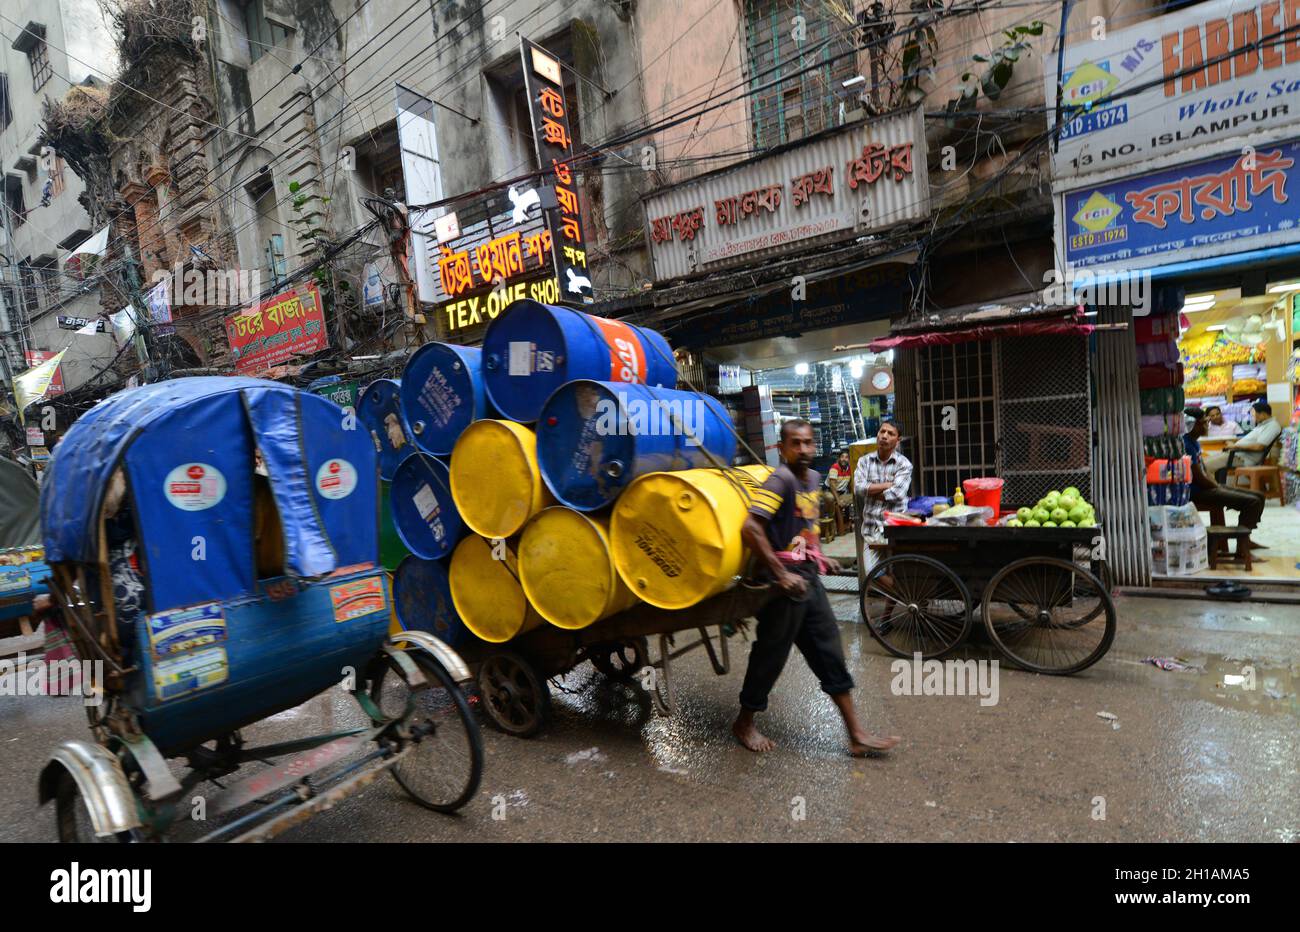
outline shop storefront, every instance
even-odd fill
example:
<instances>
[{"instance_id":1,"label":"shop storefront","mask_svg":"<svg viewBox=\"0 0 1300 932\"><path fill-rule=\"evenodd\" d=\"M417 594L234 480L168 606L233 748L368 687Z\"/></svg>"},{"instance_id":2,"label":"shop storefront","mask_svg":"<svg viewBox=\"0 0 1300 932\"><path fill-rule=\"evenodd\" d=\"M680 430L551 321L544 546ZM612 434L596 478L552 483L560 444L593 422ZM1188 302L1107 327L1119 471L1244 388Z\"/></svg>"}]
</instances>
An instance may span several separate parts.
<instances>
[{"instance_id":1,"label":"shop storefront","mask_svg":"<svg viewBox=\"0 0 1300 932\"><path fill-rule=\"evenodd\" d=\"M1295 491L1293 423L1296 415L1294 304L1300 288L1300 217L1295 208L1300 175L1300 39L1290 36L1252 46L1282 28L1278 4L1261 3L1252 9L1221 0L1191 7L1066 51L1061 83L1066 106L1088 106L1063 129L1053 162L1058 262L1070 281L1106 287L1108 296L1131 312L1095 307L1101 320L1131 318L1132 335L1110 347L1116 358L1102 362L1121 376L1130 353L1138 378L1129 404L1138 411L1148 527L1118 542L1128 550L1148 549L1155 578L1247 575L1256 580L1299 581L1294 568L1300 548L1300 514L1282 504L1288 486ZM1184 462L1184 407L1215 408L1244 432L1271 416L1286 428L1254 472L1276 469L1269 481L1257 475L1225 475L1224 482L1273 490L1254 539L1270 548L1247 574L1241 562L1208 567L1216 541L1201 528L1211 513L1183 528L1179 507L1193 512ZM1227 38L1218 24L1239 21L1255 30L1233 27L1233 59L1190 70L1206 59L1206 41ZM1206 454L1230 442L1228 435L1208 440ZM1160 294L1178 295L1172 307L1151 299ZM1047 87L1055 95L1056 74L1049 68Z\"/></svg>"}]
</instances>

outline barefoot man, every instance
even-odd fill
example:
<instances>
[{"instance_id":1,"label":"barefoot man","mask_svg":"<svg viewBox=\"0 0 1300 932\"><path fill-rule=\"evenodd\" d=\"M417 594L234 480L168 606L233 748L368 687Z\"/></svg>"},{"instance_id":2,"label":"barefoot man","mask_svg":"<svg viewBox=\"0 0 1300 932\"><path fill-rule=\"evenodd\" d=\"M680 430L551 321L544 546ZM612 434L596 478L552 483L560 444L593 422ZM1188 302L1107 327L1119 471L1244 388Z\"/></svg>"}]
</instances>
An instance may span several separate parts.
<instances>
[{"instance_id":1,"label":"barefoot man","mask_svg":"<svg viewBox=\"0 0 1300 932\"><path fill-rule=\"evenodd\" d=\"M875 736L859 726L851 696L854 683L846 667L838 627L819 577L819 567L830 573L841 572L838 563L821 555L818 530L820 476L810 468L816 449L812 426L803 418L783 421L779 448L783 462L756 494L742 530L743 540L781 591L757 614L758 624L740 697L741 710L733 726L733 734L751 751L768 751L775 745L755 728L754 716L767 708L768 695L778 679L793 646L798 648L841 714L849 735L851 754L858 756L895 747L900 738Z\"/></svg>"}]
</instances>

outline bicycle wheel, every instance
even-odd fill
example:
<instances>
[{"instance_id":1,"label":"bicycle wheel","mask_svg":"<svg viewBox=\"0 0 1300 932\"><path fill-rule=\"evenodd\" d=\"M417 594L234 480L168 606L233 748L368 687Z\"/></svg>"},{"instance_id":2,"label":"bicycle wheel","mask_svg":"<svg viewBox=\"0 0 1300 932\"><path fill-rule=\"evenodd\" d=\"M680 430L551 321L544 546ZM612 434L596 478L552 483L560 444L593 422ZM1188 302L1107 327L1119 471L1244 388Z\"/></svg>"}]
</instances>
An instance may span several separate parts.
<instances>
[{"instance_id":1,"label":"bicycle wheel","mask_svg":"<svg viewBox=\"0 0 1300 932\"><path fill-rule=\"evenodd\" d=\"M394 717L403 715L409 697L415 705L405 722L406 738L413 746L403 759L391 768L395 780L421 805L438 812L453 812L464 806L476 793L482 777L484 752L478 723L463 692L439 662L421 651L407 652L426 679L427 687L412 691L405 679L390 665L373 688L373 697L383 714Z\"/></svg>"},{"instance_id":2,"label":"bicycle wheel","mask_svg":"<svg viewBox=\"0 0 1300 932\"><path fill-rule=\"evenodd\" d=\"M1012 562L995 574L986 587L982 602L982 618L991 640L1004 656L1026 670L1051 675L1070 675L1091 666L1107 652L1115 635L1116 615L1113 600L1103 583L1087 569L1058 558L1032 557Z\"/></svg>"},{"instance_id":3,"label":"bicycle wheel","mask_svg":"<svg viewBox=\"0 0 1300 932\"><path fill-rule=\"evenodd\" d=\"M862 615L873 637L894 655L910 659L919 652L925 660L941 656L966 639L972 620L972 600L968 589L961 579L941 562L927 556L899 554L887 558L875 566L865 580L860 600Z\"/></svg>"}]
</instances>

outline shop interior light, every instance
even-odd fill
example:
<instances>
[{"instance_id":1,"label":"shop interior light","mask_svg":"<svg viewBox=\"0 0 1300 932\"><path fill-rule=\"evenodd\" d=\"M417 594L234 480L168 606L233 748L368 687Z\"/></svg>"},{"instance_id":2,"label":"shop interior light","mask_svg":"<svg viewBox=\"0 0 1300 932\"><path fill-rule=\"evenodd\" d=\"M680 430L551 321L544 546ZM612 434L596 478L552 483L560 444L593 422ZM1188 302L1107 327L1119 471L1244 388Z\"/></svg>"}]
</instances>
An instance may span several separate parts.
<instances>
[{"instance_id":1,"label":"shop interior light","mask_svg":"<svg viewBox=\"0 0 1300 932\"><path fill-rule=\"evenodd\" d=\"M1187 296L1183 308L1183 313L1193 313L1207 310L1214 306L1217 300L1214 294Z\"/></svg>"},{"instance_id":2,"label":"shop interior light","mask_svg":"<svg viewBox=\"0 0 1300 932\"><path fill-rule=\"evenodd\" d=\"M864 364L859 360L855 359L850 364L850 374L853 379L860 379L864 372Z\"/></svg>"},{"instance_id":3,"label":"shop interior light","mask_svg":"<svg viewBox=\"0 0 1300 932\"><path fill-rule=\"evenodd\" d=\"M1270 283L1266 289L1266 293L1273 294L1278 294L1293 291L1300 291L1300 281L1286 281L1288 282Z\"/></svg>"},{"instance_id":4,"label":"shop interior light","mask_svg":"<svg viewBox=\"0 0 1300 932\"><path fill-rule=\"evenodd\" d=\"M1225 324L1219 324L1206 327L1207 332L1218 332L1223 331L1227 328Z\"/></svg>"},{"instance_id":5,"label":"shop interior light","mask_svg":"<svg viewBox=\"0 0 1300 932\"><path fill-rule=\"evenodd\" d=\"M806 376L810 370L809 364L802 362L795 364L794 371L797 376Z\"/></svg>"}]
</instances>

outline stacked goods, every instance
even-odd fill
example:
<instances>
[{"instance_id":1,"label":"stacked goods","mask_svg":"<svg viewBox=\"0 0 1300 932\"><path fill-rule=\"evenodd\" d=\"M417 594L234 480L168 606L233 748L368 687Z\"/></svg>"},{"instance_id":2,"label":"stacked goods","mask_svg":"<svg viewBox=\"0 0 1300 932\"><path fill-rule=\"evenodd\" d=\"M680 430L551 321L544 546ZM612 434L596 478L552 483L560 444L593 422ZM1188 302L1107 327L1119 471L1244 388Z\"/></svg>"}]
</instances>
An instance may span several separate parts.
<instances>
[{"instance_id":1,"label":"stacked goods","mask_svg":"<svg viewBox=\"0 0 1300 932\"><path fill-rule=\"evenodd\" d=\"M745 551L740 533L755 490L772 472L768 466L750 466L732 470L700 469L646 475L633 482L615 504L611 526L614 563L627 588L643 600L662 609L687 608L729 588L744 567Z\"/></svg>"},{"instance_id":2,"label":"stacked goods","mask_svg":"<svg viewBox=\"0 0 1300 932\"><path fill-rule=\"evenodd\" d=\"M1096 527L1096 516L1093 506L1085 500L1077 488L1070 486L1059 492L1054 490L1041 499L1033 508L1023 507L1018 510L1015 517L1008 522L1008 526L1084 528Z\"/></svg>"},{"instance_id":3,"label":"stacked goods","mask_svg":"<svg viewBox=\"0 0 1300 932\"><path fill-rule=\"evenodd\" d=\"M613 564L608 533L608 520L589 516L565 507L557 506L544 509L529 522L522 535L519 545L520 583L530 603L545 620L558 627L573 630L585 628L606 617L633 606L638 600L621 580Z\"/></svg>"},{"instance_id":4,"label":"stacked goods","mask_svg":"<svg viewBox=\"0 0 1300 932\"><path fill-rule=\"evenodd\" d=\"M1189 575L1206 568L1208 564L1207 533L1198 511L1193 503L1178 506L1166 505L1148 507L1148 517L1153 545L1153 571L1162 575Z\"/></svg>"},{"instance_id":5,"label":"stacked goods","mask_svg":"<svg viewBox=\"0 0 1300 932\"><path fill-rule=\"evenodd\" d=\"M474 532L487 538L502 539L512 537L521 530L529 518L553 502L539 472L536 436L532 430L512 421L480 420L469 426L457 441L452 455L450 473L451 492L464 522Z\"/></svg>"},{"instance_id":6,"label":"stacked goods","mask_svg":"<svg viewBox=\"0 0 1300 932\"><path fill-rule=\"evenodd\" d=\"M1179 329L1178 312L1157 312L1148 316L1135 318L1133 323L1139 367L1139 383L1141 410L1141 429L1146 456L1157 458L1181 458L1183 454L1183 432L1182 415L1185 399L1183 391L1183 367L1178 363L1179 355L1177 344ZM1185 394L1192 395L1192 387L1188 386Z\"/></svg>"},{"instance_id":7,"label":"stacked goods","mask_svg":"<svg viewBox=\"0 0 1300 932\"><path fill-rule=\"evenodd\" d=\"M766 464L774 468L780 463L777 447L779 440L778 425L772 400L770 387L766 385L753 385L743 388L742 393L744 412L744 423L746 440L751 448L761 453Z\"/></svg>"},{"instance_id":8,"label":"stacked goods","mask_svg":"<svg viewBox=\"0 0 1300 932\"><path fill-rule=\"evenodd\" d=\"M545 623L569 630L588 629L644 600L665 608L686 608L730 587L742 570L746 552L739 535L753 494L772 471L768 466L731 469L737 442L727 409L710 397L674 390L677 376L672 354L660 334L573 311L521 300L490 324L482 353L443 344L428 344L411 356L401 380L384 386L382 397L404 420L406 442L417 448L394 467L387 509L396 536L411 556L394 549L394 606L404 628L430 631L453 644L505 643Z\"/></svg>"},{"instance_id":9,"label":"stacked goods","mask_svg":"<svg viewBox=\"0 0 1300 932\"><path fill-rule=\"evenodd\" d=\"M359 399L356 414L364 429L368 431L379 454L380 475L382 479L391 481L401 460L414 450L411 438L402 415L400 380L379 379L366 386Z\"/></svg>"},{"instance_id":10,"label":"stacked goods","mask_svg":"<svg viewBox=\"0 0 1300 932\"><path fill-rule=\"evenodd\" d=\"M551 493L562 503L580 511L593 511L609 506L634 479L649 472L730 465L735 455L736 441L727 411L714 399L693 393L631 384L578 379L559 388L544 404L538 423L537 452L542 476Z\"/></svg>"},{"instance_id":11,"label":"stacked goods","mask_svg":"<svg viewBox=\"0 0 1300 932\"><path fill-rule=\"evenodd\" d=\"M484 378L489 399L504 418L523 423L535 422L544 402L563 384L576 379L592 379L642 384L675 389L677 374L672 350L659 333L619 321L595 317L570 309L522 299L513 303L487 326L483 347Z\"/></svg>"}]
</instances>

